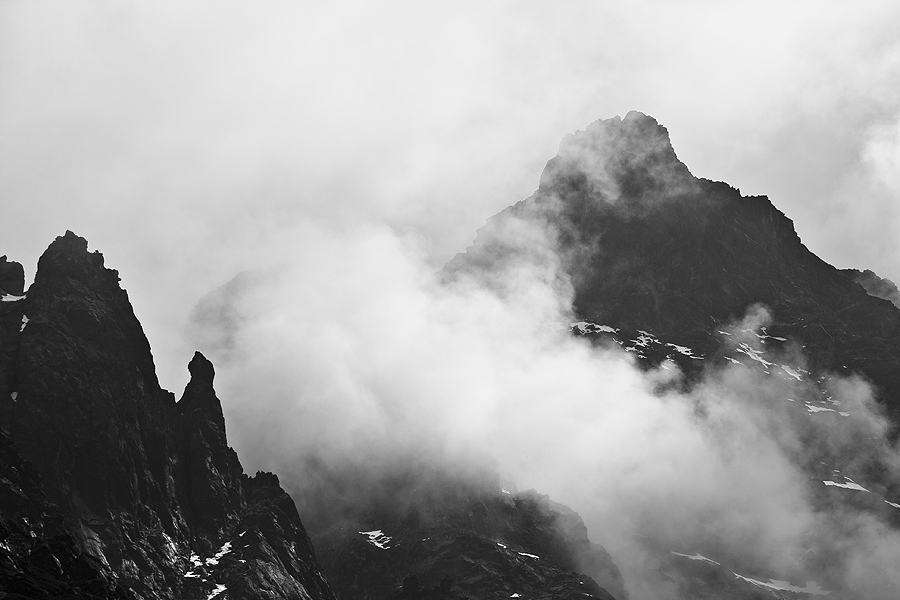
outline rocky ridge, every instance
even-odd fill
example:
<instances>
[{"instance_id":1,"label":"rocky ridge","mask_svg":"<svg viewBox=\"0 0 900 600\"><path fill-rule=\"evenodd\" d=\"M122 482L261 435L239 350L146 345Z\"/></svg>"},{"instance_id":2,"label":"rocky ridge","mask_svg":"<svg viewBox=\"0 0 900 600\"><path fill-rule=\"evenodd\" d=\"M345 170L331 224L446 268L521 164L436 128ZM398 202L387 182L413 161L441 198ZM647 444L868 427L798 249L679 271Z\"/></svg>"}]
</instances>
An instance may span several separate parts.
<instances>
[{"instance_id":1,"label":"rocky ridge","mask_svg":"<svg viewBox=\"0 0 900 600\"><path fill-rule=\"evenodd\" d=\"M876 386L880 400L900 424L900 312L884 297L894 285L872 274L838 270L813 254L800 240L791 221L764 196L746 197L728 184L694 177L676 155L666 129L651 117L632 111L624 118L600 120L562 141L558 155L547 163L536 194L494 215L479 232L472 246L445 266L447 277L484 272L500 268L522 249L507 234L510 223L519 220L548 228L556 254L563 258L563 269L574 289L574 310L578 319L634 332L642 330L701 354L713 354L719 347L716 329L738 319L754 304L766 305L774 318L768 329L772 336L788 338L804 346L814 370L861 374ZM703 366L684 362L689 374L698 374Z\"/></svg>"},{"instance_id":2,"label":"rocky ridge","mask_svg":"<svg viewBox=\"0 0 900 600\"><path fill-rule=\"evenodd\" d=\"M445 265L445 279L470 278L491 287L498 271L525 267L546 278L550 272L558 289L572 293L574 318L572 332L598 346L622 347L640 368L678 370L685 376L678 380L686 392L712 374L743 368L785 393L775 410L802 431L796 460L807 481L809 500L825 516L866 515L895 530L900 526L900 495L895 462L869 439L857 437L852 451L844 455L817 441L817 432L840 431L851 437L853 412L836 399L831 380L855 377L870 383L876 399L896 431L900 428L900 315L896 305L896 285L869 271L839 270L821 260L800 241L790 220L764 196L745 197L728 184L694 177L673 151L666 129L651 117L633 111L625 117L598 121L562 141L559 154L548 162L535 194L490 218L469 248ZM784 571L800 565L821 582L779 581L777 575L730 559L649 539L644 544L660 566L660 574L682 598L763 598L860 597L839 578L840 550L810 543L809 551ZM891 597L890 590L881 590L879 597Z\"/></svg>"},{"instance_id":3,"label":"rocky ridge","mask_svg":"<svg viewBox=\"0 0 900 600\"><path fill-rule=\"evenodd\" d=\"M292 499L281 489L277 477L268 473L246 476L236 455L227 444L223 411L213 388L214 366L198 352L189 363L191 379L179 401L158 383L148 342L114 270L107 269L99 252L88 253L86 240L68 232L54 241L40 259L34 283L25 294L21 267L3 260L0 281L4 293L0 307L0 422L4 472L0 489L0 597L55 598L268 598L333 599Z\"/></svg>"}]
</instances>

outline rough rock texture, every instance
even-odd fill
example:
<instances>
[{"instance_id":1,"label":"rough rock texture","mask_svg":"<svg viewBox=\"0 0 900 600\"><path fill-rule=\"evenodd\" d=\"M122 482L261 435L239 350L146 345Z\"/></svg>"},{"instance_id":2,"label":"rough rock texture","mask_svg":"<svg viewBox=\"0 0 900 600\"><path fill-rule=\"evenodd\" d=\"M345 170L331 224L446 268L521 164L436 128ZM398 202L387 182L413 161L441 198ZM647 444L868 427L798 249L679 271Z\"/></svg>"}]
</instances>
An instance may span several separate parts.
<instances>
[{"instance_id":1,"label":"rough rock texture","mask_svg":"<svg viewBox=\"0 0 900 600\"><path fill-rule=\"evenodd\" d=\"M125 589L136 598L205 598L218 589L217 598L334 598L318 567L312 548L293 503L270 473L247 478L235 453L227 445L223 412L213 389L214 367L198 352L190 362L191 379L180 402L159 386L148 342L114 270L106 269L101 254L87 252L87 241L69 232L55 240L39 260L36 277L25 298L0 303L0 422L16 448L4 448L5 456L21 455L21 465L11 458L2 465L23 481L6 486L14 492L2 495L0 509L11 539L39 512L49 515L31 543L47 548L42 568L60 581L95 580L96 597L115 597ZM26 562L19 562L4 570L0 590L23 578L49 590ZM77 564L80 572L46 570L47 563Z\"/></svg>"},{"instance_id":2,"label":"rough rock texture","mask_svg":"<svg viewBox=\"0 0 900 600\"><path fill-rule=\"evenodd\" d=\"M465 253L456 256L444 269L448 277L490 272L516 261L542 256L533 244L523 253L523 223L544 233L536 238L563 257L562 270L573 286L575 314L582 320L635 331L641 329L706 355L720 343L711 333L719 326L740 318L752 304L763 303L775 318L768 331L803 344L815 370L860 373L873 382L896 423L900 418L900 310L886 300L870 295L854 279L818 258L801 243L791 221L763 196L745 197L729 185L693 177L676 156L665 128L641 113L631 112L625 117L598 121L563 141L558 155L547 163L536 194L491 218ZM700 366L682 359L682 367L696 373Z\"/></svg>"},{"instance_id":3,"label":"rough rock texture","mask_svg":"<svg viewBox=\"0 0 900 600\"><path fill-rule=\"evenodd\" d=\"M0 296L8 295L17 296L21 295L24 290L24 270L21 264L13 261L8 261L6 256L0 256Z\"/></svg>"},{"instance_id":4,"label":"rough rock texture","mask_svg":"<svg viewBox=\"0 0 900 600\"><path fill-rule=\"evenodd\" d=\"M58 508L46 499L40 487L40 477L35 467L27 461L23 461L11 440L0 429L0 598L13 599L78 598L104 600L135 598L128 590L116 582L108 567L80 548L65 526L64 520Z\"/></svg>"},{"instance_id":5,"label":"rough rock texture","mask_svg":"<svg viewBox=\"0 0 900 600\"><path fill-rule=\"evenodd\" d=\"M578 599L627 600L622 578L606 551L588 540L586 528L578 514L532 491L514 494L499 490L488 490L459 481L449 493L417 489L405 499L412 504L406 510L377 510L313 536L327 574L341 600L404 599L462 600L470 597L487 600L515 597L551 600Z\"/></svg>"}]
</instances>

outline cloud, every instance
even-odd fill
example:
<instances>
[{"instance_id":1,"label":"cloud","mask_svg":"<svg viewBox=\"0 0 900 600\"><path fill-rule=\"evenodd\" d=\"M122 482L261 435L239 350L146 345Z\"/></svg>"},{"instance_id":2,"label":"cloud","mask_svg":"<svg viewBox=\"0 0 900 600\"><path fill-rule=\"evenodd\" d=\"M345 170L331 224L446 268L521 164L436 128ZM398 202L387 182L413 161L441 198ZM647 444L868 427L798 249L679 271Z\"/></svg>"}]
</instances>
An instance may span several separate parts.
<instances>
[{"instance_id":1,"label":"cloud","mask_svg":"<svg viewBox=\"0 0 900 600\"><path fill-rule=\"evenodd\" d=\"M71 228L107 254L120 271L156 347L163 381L175 388L183 383L181 364L191 351L181 335L185 317L198 298L242 270L266 265L272 248L261 241L309 217L330 223L373 222L417 238L434 269L466 245L486 217L529 195L563 136L596 120L638 109L656 117L671 130L679 157L699 176L725 180L749 193L767 193L795 221L807 245L838 265L872 269L893 281L900 277L892 228L871 218L886 213L888 194L833 193L857 168L870 128L897 120L897 8L892 2L869 2L866 10L850 11L838 3L670 4L647 1L549 5L542 3L459 3L423 6L406 3L275 3L263 8L239 3L145 4L4 2L0 9L0 186L5 212L0 228L4 254L31 266L50 239ZM867 245L843 243L848 225L865 234ZM872 173L864 170L853 190L867 190Z\"/></svg>"},{"instance_id":2,"label":"cloud","mask_svg":"<svg viewBox=\"0 0 900 600\"><path fill-rule=\"evenodd\" d=\"M900 481L891 469L895 455L868 386L862 380L829 375L827 380L797 379L777 364L806 368L801 348L768 349L757 334L771 319L765 307L753 307L743 320L728 327L726 350L744 344L773 365L712 364L700 382L687 390L673 362L647 372L617 346L594 346L570 334L572 288L554 255L554 231L524 220L495 233L526 249L481 276L444 281L430 266L420 245L384 226L341 228L315 221L304 222L290 237L270 240L283 251L277 265L242 276L206 297L194 311L195 342L217 362L217 389L224 402L230 436L248 469L275 469L297 498L308 525L314 529L325 519L387 503L411 501L409 491L442 469L477 483L495 470L521 488L534 487L581 512L595 540L607 546L635 597L660 598L678 595L660 575L659 551L700 552L747 575L796 581L815 580L833 590L864 591L872 598L887 598L893 575L879 570L900 546L900 538L879 515L839 496L821 505L824 483L835 467L882 495L866 478L877 464L884 482ZM851 416L811 414L805 403L823 402L827 394ZM817 560L799 560L812 548Z\"/></svg>"},{"instance_id":3,"label":"cloud","mask_svg":"<svg viewBox=\"0 0 900 600\"><path fill-rule=\"evenodd\" d=\"M28 266L52 238L69 228L87 237L119 271L154 347L164 386L180 388L194 343L215 357L231 435L248 467L276 470L297 487L329 486L328 473L371 457L386 469L416 450L428 460L470 464L469 450L489 454L523 486L533 485L582 511L597 538L614 550L634 585L654 572L653 558L631 536L649 530L662 542L688 539L768 565L804 544L812 531L845 552L840 580L876 586L889 577L895 535L881 523L851 510L846 521L811 504L803 476L810 463L797 439L833 455L852 451L861 431L876 439L864 448L890 461L863 382L844 381L835 392L863 418L854 428L811 430L773 404L794 384L735 367L715 371L692 393L679 392L668 371L640 372L616 349L592 348L568 335L570 292L549 248L553 232L522 228L515 241L532 243L531 263L513 263L491 287L470 279L447 289L433 275L490 215L530 194L563 135L602 118L641 109L669 127L678 156L698 176L725 180L749 193L767 193L794 221L807 246L839 266L868 267L897 282L900 273L894 212L898 53L895 2L870 3L855 12L838 3L769 4L624 2L413 5L303 4L116 4L7 2L0 5L0 180L2 253ZM184 325L198 298L245 271L248 281L211 298L187 337Z\"/></svg>"}]
</instances>

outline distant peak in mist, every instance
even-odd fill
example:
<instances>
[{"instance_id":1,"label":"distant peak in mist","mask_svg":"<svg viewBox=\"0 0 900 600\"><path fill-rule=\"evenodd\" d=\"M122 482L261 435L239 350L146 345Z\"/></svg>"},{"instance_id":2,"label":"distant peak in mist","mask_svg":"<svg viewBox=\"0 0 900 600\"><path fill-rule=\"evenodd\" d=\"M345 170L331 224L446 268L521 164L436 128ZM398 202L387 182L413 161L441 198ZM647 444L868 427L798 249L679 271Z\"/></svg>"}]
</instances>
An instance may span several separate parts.
<instances>
[{"instance_id":1,"label":"distant peak in mist","mask_svg":"<svg viewBox=\"0 0 900 600\"><path fill-rule=\"evenodd\" d=\"M695 180L686 166L677 158L666 128L653 118L637 111L631 111L623 118L598 119L583 130L564 136L557 156L549 161L541 177L539 192L562 191L586 192L594 199L614 204L623 199L638 202L683 194L692 188Z\"/></svg>"}]
</instances>

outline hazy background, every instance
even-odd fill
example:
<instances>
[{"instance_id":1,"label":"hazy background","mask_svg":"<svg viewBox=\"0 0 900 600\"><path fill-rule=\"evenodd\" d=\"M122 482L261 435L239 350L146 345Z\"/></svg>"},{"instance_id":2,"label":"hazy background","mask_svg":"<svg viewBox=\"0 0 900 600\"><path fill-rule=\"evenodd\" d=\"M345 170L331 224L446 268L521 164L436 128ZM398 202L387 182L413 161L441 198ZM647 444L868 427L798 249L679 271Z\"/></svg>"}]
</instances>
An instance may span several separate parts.
<instances>
[{"instance_id":1,"label":"hazy background","mask_svg":"<svg viewBox=\"0 0 900 600\"><path fill-rule=\"evenodd\" d=\"M120 273L154 350L162 384L179 394L195 344L215 360L230 436L248 470L268 467L303 486L302 457L317 451L324 459L390 461L396 452L440 454L474 446L496 455L506 473L579 509L634 583L646 570L632 536L647 532L688 545L719 543L719 558L735 552L781 564L795 556L811 536L834 537L849 555L841 581L893 598L900 537L866 515L819 513L810 506L800 465L813 458L795 442L808 425L785 418L783 398L797 392L790 381L729 368L715 372L689 396L653 394L668 373L641 374L619 353L591 349L566 333L571 296L542 232L510 232L532 250L531 263L507 275L507 298L476 287L441 289L432 274L467 245L487 217L530 195L563 136L596 120L640 109L668 127L675 150L696 176L727 181L747 194L766 194L789 216L809 248L838 267L868 268L900 282L900 9L895 2L783 2L357 3L108 3L0 1L0 251L23 263L30 280L42 249L68 228L85 237ZM879 452L894 460L864 385L843 381L840 396ZM248 268L257 270L220 294L211 332L187 325L199 299ZM822 423L821 443L834 451L852 448L855 437ZM699 403L711 416L698 422L691 408Z\"/></svg>"},{"instance_id":2,"label":"hazy background","mask_svg":"<svg viewBox=\"0 0 900 600\"><path fill-rule=\"evenodd\" d=\"M437 267L469 244L486 217L530 194L563 135L596 120L638 109L668 126L677 153L696 175L730 182L746 193L767 194L794 222L808 247L839 267L867 268L900 281L900 217L896 203L900 174L900 10L894 2L599 2L303 3L0 2L0 251L23 263L30 278L41 250L68 228L87 238L121 274L153 345L164 385L176 389L184 383L189 352L182 339L187 313L201 295L248 266L264 264L279 252L267 241L310 219L338 228L375 223L413 241L428 263Z\"/></svg>"}]
</instances>

